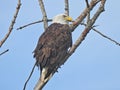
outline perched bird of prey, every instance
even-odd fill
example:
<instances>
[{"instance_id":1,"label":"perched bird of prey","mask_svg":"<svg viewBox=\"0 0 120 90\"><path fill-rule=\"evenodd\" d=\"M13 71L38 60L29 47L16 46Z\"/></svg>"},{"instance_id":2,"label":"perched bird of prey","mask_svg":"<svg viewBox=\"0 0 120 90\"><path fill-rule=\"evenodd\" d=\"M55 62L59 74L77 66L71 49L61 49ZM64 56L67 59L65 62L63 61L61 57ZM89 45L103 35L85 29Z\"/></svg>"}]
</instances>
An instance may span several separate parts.
<instances>
[{"instance_id":1,"label":"perched bird of prey","mask_svg":"<svg viewBox=\"0 0 120 90\"><path fill-rule=\"evenodd\" d=\"M36 58L37 66L40 67L41 72L41 76L40 79L41 83L46 83L57 70L63 63L64 62L63 60L68 52L68 50L72 45L72 37L69 25L68 23L73 20L72 19L72 18L64 14L60 14L56 16L53 19L52 23L45 31L40 37L38 42L37 46L34 51L34 57ZM37 90L36 88L35 90Z\"/></svg>"}]
</instances>

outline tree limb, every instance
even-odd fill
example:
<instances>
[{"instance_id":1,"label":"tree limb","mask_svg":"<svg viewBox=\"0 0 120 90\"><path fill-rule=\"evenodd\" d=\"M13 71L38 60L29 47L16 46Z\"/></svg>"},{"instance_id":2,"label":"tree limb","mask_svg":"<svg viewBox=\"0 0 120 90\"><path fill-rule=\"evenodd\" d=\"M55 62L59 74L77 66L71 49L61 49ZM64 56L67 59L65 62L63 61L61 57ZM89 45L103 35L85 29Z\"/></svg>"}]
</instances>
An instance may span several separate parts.
<instances>
[{"instance_id":1,"label":"tree limb","mask_svg":"<svg viewBox=\"0 0 120 90\"><path fill-rule=\"evenodd\" d=\"M25 90L28 82L30 79L32 75L34 70L37 63L36 61L31 71L29 76L24 85L24 86L23 90Z\"/></svg>"},{"instance_id":2,"label":"tree limb","mask_svg":"<svg viewBox=\"0 0 120 90\"><path fill-rule=\"evenodd\" d=\"M39 20L34 22L33 22L19 27L19 28L16 29L19 30L32 25L35 24L43 22L43 20ZM52 20L52 19L48 19L47 22L53 21Z\"/></svg>"},{"instance_id":3,"label":"tree limb","mask_svg":"<svg viewBox=\"0 0 120 90\"><path fill-rule=\"evenodd\" d=\"M109 40L119 46L120 46L120 42L119 44L116 40L114 40L111 38L102 33L96 29L94 28L92 28L92 29L103 37Z\"/></svg>"},{"instance_id":4,"label":"tree limb","mask_svg":"<svg viewBox=\"0 0 120 90\"><path fill-rule=\"evenodd\" d=\"M89 12L91 11L98 2L100 2L100 0L91 0L90 5L89 3L89 8L86 7L80 15L81 16L78 16L76 20L75 19L75 23L74 21L72 25L71 24L72 29L70 30L74 31L77 26L84 20L88 13Z\"/></svg>"},{"instance_id":5,"label":"tree limb","mask_svg":"<svg viewBox=\"0 0 120 90\"><path fill-rule=\"evenodd\" d=\"M69 0L65 0L65 14L69 16Z\"/></svg>"},{"instance_id":6,"label":"tree limb","mask_svg":"<svg viewBox=\"0 0 120 90\"><path fill-rule=\"evenodd\" d=\"M98 30L94 28L94 25L92 28L93 32L94 31L103 37L109 40L119 46L120 46L120 43L113 39L104 34ZM86 26L86 24L82 23L80 24ZM95 25L95 27L96 27L96 26Z\"/></svg>"},{"instance_id":7,"label":"tree limb","mask_svg":"<svg viewBox=\"0 0 120 90\"><path fill-rule=\"evenodd\" d=\"M18 28L16 29L19 30L32 25L35 24L43 22L45 20L41 19L43 20L39 20L25 25L21 26ZM69 16L69 1L67 0L65 0L65 14ZM43 7L44 7L43 2L39 1L40 7ZM47 22L51 22L53 20L51 19L47 19ZM44 13L45 9L43 8L42 8L41 12L42 10ZM45 16L46 18L46 14L44 14ZM46 24L45 28L47 26ZM41 4L42 4L42 5L41 6ZM46 13L46 12L45 11L45 13Z\"/></svg>"},{"instance_id":8,"label":"tree limb","mask_svg":"<svg viewBox=\"0 0 120 90\"><path fill-rule=\"evenodd\" d=\"M92 28L92 27L96 20L99 16L104 10L105 1L107 0L101 0L101 3L97 11L92 18L93 19L90 19L86 26L84 30L81 34L80 36L73 45L70 49L68 53L68 55L66 55L65 59L64 57L64 62L63 62L64 64L71 55L72 55L79 45L80 45L87 35ZM78 21L78 23L79 23L79 22ZM74 26L73 25L73 27L74 27Z\"/></svg>"},{"instance_id":9,"label":"tree limb","mask_svg":"<svg viewBox=\"0 0 120 90\"><path fill-rule=\"evenodd\" d=\"M86 5L88 9L89 7L89 5L88 0L84 0L86 1Z\"/></svg>"},{"instance_id":10,"label":"tree limb","mask_svg":"<svg viewBox=\"0 0 120 90\"><path fill-rule=\"evenodd\" d=\"M86 22L87 24L89 20L90 20L90 10L87 11L89 11L87 14L86 19L87 19ZM86 5L88 9L89 9L89 5L88 0L86 0Z\"/></svg>"},{"instance_id":11,"label":"tree limb","mask_svg":"<svg viewBox=\"0 0 120 90\"><path fill-rule=\"evenodd\" d=\"M18 0L18 5L17 5L15 13L13 17L13 20L12 20L8 30L8 32L5 36L0 42L0 48L3 44L7 39L11 33L13 29L13 27L15 23L18 13L20 9L21 4L21 0Z\"/></svg>"},{"instance_id":12,"label":"tree limb","mask_svg":"<svg viewBox=\"0 0 120 90\"><path fill-rule=\"evenodd\" d=\"M38 0L39 2L39 3L43 17L44 27L45 31L48 26L48 22L46 21L48 21L47 16L45 9L44 4L42 0Z\"/></svg>"}]
</instances>

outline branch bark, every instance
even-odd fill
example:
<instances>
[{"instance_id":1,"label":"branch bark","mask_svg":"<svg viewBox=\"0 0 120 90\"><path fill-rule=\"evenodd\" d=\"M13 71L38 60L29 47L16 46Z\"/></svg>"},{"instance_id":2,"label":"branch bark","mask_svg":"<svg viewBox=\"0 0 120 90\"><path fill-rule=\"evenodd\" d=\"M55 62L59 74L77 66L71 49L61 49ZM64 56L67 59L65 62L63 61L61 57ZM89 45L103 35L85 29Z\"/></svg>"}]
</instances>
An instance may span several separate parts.
<instances>
[{"instance_id":1,"label":"branch bark","mask_svg":"<svg viewBox=\"0 0 120 90\"><path fill-rule=\"evenodd\" d=\"M48 22L47 15L45 9L44 4L42 0L38 0L39 2L39 3L43 17L44 27L45 31L48 26Z\"/></svg>"},{"instance_id":2,"label":"branch bark","mask_svg":"<svg viewBox=\"0 0 120 90\"><path fill-rule=\"evenodd\" d=\"M89 8L86 7L83 11L77 18L75 21L76 22L73 22L72 26L71 24L72 30L73 32L77 26L85 19L87 15L95 6L99 1L100 3L100 0L91 0L90 5L89 3Z\"/></svg>"},{"instance_id":3,"label":"branch bark","mask_svg":"<svg viewBox=\"0 0 120 90\"><path fill-rule=\"evenodd\" d=\"M19 28L16 29L19 30L32 25L35 24L43 22L43 20L39 20L34 22L33 22L19 27ZM48 19L47 22L53 21L52 20L52 19Z\"/></svg>"},{"instance_id":4,"label":"branch bark","mask_svg":"<svg viewBox=\"0 0 120 90\"><path fill-rule=\"evenodd\" d=\"M119 46L120 46L120 43L113 39L104 34L98 30L93 27L97 27L95 26L93 26L92 29L94 31L103 37L114 43ZM80 24L86 26L86 24L84 23L82 23Z\"/></svg>"},{"instance_id":5,"label":"branch bark","mask_svg":"<svg viewBox=\"0 0 120 90\"><path fill-rule=\"evenodd\" d=\"M69 0L65 0L65 14L69 16Z\"/></svg>"},{"instance_id":6,"label":"branch bark","mask_svg":"<svg viewBox=\"0 0 120 90\"><path fill-rule=\"evenodd\" d=\"M13 29L16 19L20 9L21 4L21 0L18 0L18 5L17 5L15 13L13 17L13 20L12 20L8 30L8 32L5 36L0 42L0 48L7 39L11 33Z\"/></svg>"}]
</instances>

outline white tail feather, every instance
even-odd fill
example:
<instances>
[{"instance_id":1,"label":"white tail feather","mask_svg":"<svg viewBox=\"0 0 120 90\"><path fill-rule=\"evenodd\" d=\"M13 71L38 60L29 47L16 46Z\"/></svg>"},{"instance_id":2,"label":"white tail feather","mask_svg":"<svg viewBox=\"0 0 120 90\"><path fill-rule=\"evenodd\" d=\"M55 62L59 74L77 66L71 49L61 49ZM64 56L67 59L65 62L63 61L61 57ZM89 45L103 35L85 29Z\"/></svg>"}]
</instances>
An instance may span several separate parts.
<instances>
[{"instance_id":1,"label":"white tail feather","mask_svg":"<svg viewBox=\"0 0 120 90\"><path fill-rule=\"evenodd\" d=\"M52 74L51 74L46 78L45 79L48 69L47 68L43 68L41 72L41 75L34 89L35 90L42 90L42 89L47 82L49 81L52 76Z\"/></svg>"}]
</instances>

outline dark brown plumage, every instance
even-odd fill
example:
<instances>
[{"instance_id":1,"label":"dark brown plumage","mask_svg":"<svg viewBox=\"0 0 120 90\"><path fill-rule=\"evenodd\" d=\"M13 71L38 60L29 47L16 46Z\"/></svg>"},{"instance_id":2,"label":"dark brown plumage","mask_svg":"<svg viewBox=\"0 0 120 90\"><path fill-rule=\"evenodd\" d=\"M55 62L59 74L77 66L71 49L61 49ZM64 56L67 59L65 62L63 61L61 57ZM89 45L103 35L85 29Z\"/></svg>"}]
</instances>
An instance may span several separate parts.
<instances>
[{"instance_id":1,"label":"dark brown plumage","mask_svg":"<svg viewBox=\"0 0 120 90\"><path fill-rule=\"evenodd\" d=\"M47 70L47 74L46 72L45 78L49 76L52 73L56 72L56 71L63 63L62 59L63 61L63 59L66 55L68 51L69 47L73 46L72 45L72 38L70 30L69 25L66 24L54 23L50 25L47 29L40 37L36 48L34 52L34 57L35 57L37 62L37 66L40 66L41 71L44 69L42 68L46 68Z\"/></svg>"},{"instance_id":2,"label":"dark brown plumage","mask_svg":"<svg viewBox=\"0 0 120 90\"><path fill-rule=\"evenodd\" d=\"M44 86L50 79L60 66L65 62L64 59L67 53L68 53L68 49L72 46L72 37L70 29L68 22L71 22L72 20L72 18L64 14L60 14L58 15L57 15L53 18L52 23L40 37L36 48L34 51L34 56L36 59L36 64L39 68L40 66L41 74L40 72L40 77L34 89L35 90L42 90L42 89Z\"/></svg>"}]
</instances>

